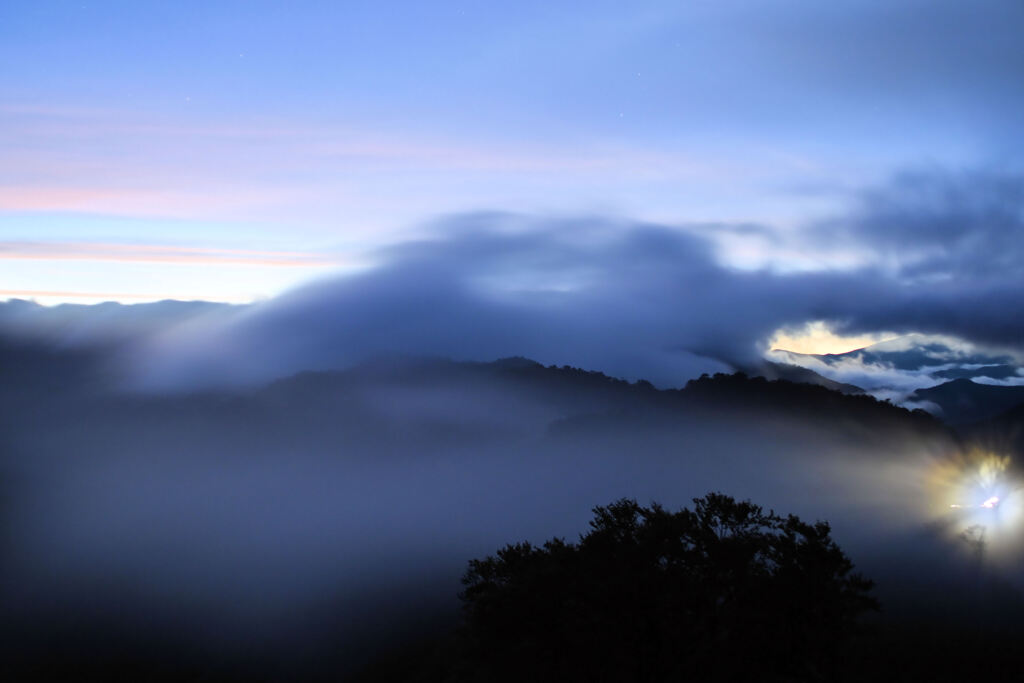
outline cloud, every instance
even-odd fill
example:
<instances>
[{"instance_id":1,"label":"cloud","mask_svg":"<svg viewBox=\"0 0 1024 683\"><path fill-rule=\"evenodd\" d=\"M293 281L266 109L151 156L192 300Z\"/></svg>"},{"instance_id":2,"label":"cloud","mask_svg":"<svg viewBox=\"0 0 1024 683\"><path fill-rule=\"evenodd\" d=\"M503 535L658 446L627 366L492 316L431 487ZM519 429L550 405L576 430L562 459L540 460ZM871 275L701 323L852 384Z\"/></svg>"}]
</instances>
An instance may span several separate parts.
<instances>
[{"instance_id":1,"label":"cloud","mask_svg":"<svg viewBox=\"0 0 1024 683\"><path fill-rule=\"evenodd\" d=\"M221 376L231 371L235 380L261 380L311 367L344 366L381 353L435 354L464 359L487 360L503 356L526 355L546 363L571 364L674 384L705 371L727 369L723 362L701 357L703 347L747 356L753 349L733 348L731 339L748 337L725 329L709 333L705 320L713 314L699 294L702 283L721 276L705 241L659 226L618 226L602 221L533 221L520 217L496 214L458 217L448 222L449 235L436 240L405 243L380 252L378 268L365 273L313 284L257 306L214 329L172 330L146 351L171 363L159 364L161 380Z\"/></svg>"},{"instance_id":2,"label":"cloud","mask_svg":"<svg viewBox=\"0 0 1024 683\"><path fill-rule=\"evenodd\" d=\"M1003 169L959 170L925 168L901 172L883 184L858 193L849 211L809 227L802 235L813 244L839 249L856 249L865 253L867 266L853 274L860 280L875 279L875 287L856 287L854 296L871 295L867 300L843 302L826 315L837 333L862 334L882 331L950 335L982 344L1011 347L1020 351L1024 337L1020 294L1024 289L1024 185L1023 173Z\"/></svg>"},{"instance_id":3,"label":"cloud","mask_svg":"<svg viewBox=\"0 0 1024 683\"><path fill-rule=\"evenodd\" d=\"M836 381L855 385L866 390L878 398L894 400L905 404L904 399L917 389L934 386L947 380L932 377L926 369L903 369L894 367L891 363L869 361L858 354L825 360L812 356L796 355L780 350L773 350L767 355L771 360L796 365L807 368Z\"/></svg>"},{"instance_id":4,"label":"cloud","mask_svg":"<svg viewBox=\"0 0 1024 683\"><path fill-rule=\"evenodd\" d=\"M1019 348L1024 324L1012 311L1019 309L1019 284L1013 279L975 278L972 271L949 270L947 282L936 284L910 280L879 267L795 273L733 270L718 263L710 238L676 227L593 219L551 220L498 213L457 216L435 224L436 239L397 244L376 254L377 268L360 274L316 283L255 306L216 329L164 336L152 351L174 362L161 366L161 381L187 377L215 378L229 371L234 381L256 381L312 367L344 366L379 353L433 354L464 359L487 360L510 355L526 355L545 363L572 364L630 378L644 377L662 385L677 385L698 374L753 362L762 355L777 329L823 319L840 331L948 334L973 341Z\"/></svg>"},{"instance_id":5,"label":"cloud","mask_svg":"<svg viewBox=\"0 0 1024 683\"><path fill-rule=\"evenodd\" d=\"M277 251L242 249L208 248L183 246L143 244L46 242L6 241L0 243L0 259L31 260L77 260L145 263L168 263L222 265L247 265L297 267L321 267L325 265L339 264L339 260L320 254L291 251Z\"/></svg>"},{"instance_id":6,"label":"cloud","mask_svg":"<svg viewBox=\"0 0 1024 683\"><path fill-rule=\"evenodd\" d=\"M1017 377L993 378L985 376L972 378L972 381L981 384L985 384L999 386L1024 386L1024 377L1016 376Z\"/></svg>"},{"instance_id":7,"label":"cloud","mask_svg":"<svg viewBox=\"0 0 1024 683\"><path fill-rule=\"evenodd\" d=\"M821 321L842 336L875 333L944 335L1024 355L1024 323L1020 294L1024 286L1024 191L1017 175L935 171L898 175L890 184L860 193L850 212L810 227L802 236L809 244L861 249L870 256L856 267L795 271L732 268L721 261L716 240L723 226L653 224L592 216L552 218L498 212L455 215L434 222L420 232L432 237L393 244L368 255L368 268L308 285L252 306L157 326L132 358L148 386L264 381L307 369L343 367L378 354L430 354L476 361L523 354L544 363L569 364L628 378L646 378L662 386L676 386L697 375L756 362L779 330ZM98 251L116 258L207 258L217 262L277 259L304 261L306 255L221 252L153 247L120 247ZM749 229L725 230L741 238ZM850 367L850 376L870 370Z\"/></svg>"},{"instance_id":8,"label":"cloud","mask_svg":"<svg viewBox=\"0 0 1024 683\"><path fill-rule=\"evenodd\" d=\"M941 283L955 279L961 285L963 278L986 281L1014 277L1018 283L1024 276L1024 176L1018 173L985 170L953 171L931 168L897 174L888 184L862 192L856 207L835 226L841 238L873 249L881 262L890 265L902 277L910 280ZM826 229L825 236L836 237Z\"/></svg>"},{"instance_id":9,"label":"cloud","mask_svg":"<svg viewBox=\"0 0 1024 683\"><path fill-rule=\"evenodd\" d=\"M310 223L339 229L337 218L342 213L353 226L371 224L395 230L430 213L489 202L548 203L554 186L575 206L636 194L648 198L652 186L684 184L706 195L758 182L767 173L743 155L708 152L706 145L653 145L645 141L612 141L586 145L566 139L542 141L477 134L388 129L378 122L325 125L313 120L244 125L235 120L211 120L205 123L123 109L102 111L0 105L0 144L11 148L0 160L0 210L13 212L66 213L193 220L228 219L275 223L291 230L317 235ZM771 156L772 174L793 165ZM394 201L395 193L403 193L403 202Z\"/></svg>"}]
</instances>

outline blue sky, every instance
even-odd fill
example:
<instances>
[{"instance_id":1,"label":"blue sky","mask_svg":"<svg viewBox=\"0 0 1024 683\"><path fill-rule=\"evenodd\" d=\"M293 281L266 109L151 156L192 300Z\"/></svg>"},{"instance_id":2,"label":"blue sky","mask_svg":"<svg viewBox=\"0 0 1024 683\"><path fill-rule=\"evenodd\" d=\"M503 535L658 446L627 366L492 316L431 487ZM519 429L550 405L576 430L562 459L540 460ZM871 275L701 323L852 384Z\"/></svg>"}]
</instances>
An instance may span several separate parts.
<instances>
[{"instance_id":1,"label":"blue sky","mask_svg":"<svg viewBox=\"0 0 1024 683\"><path fill-rule=\"evenodd\" d=\"M911 0L906 2L723 2L409 3L303 2L50 2L0 3L0 297L31 296L42 302L186 298L243 301L274 296L294 285L371 265L378 248L431 234L443 217L483 211L508 211L539 216L620 218L700 230L718 245L721 262L743 268L835 270L875 263L874 247L814 238L867 192L909 169L1020 171L1024 116L1024 4ZM754 224L776 236L768 241L731 228Z\"/></svg>"}]
</instances>

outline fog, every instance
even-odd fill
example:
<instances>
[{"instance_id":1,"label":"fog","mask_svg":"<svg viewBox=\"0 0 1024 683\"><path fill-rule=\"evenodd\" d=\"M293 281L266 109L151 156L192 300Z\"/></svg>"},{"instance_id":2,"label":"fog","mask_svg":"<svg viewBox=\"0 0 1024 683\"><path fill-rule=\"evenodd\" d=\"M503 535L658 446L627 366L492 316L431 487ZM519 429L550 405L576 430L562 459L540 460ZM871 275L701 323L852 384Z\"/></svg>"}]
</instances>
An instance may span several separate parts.
<instances>
[{"instance_id":1,"label":"fog","mask_svg":"<svg viewBox=\"0 0 1024 683\"><path fill-rule=\"evenodd\" d=\"M677 508L710 491L721 491L785 513L832 522L835 538L863 571L878 581L878 593L894 613L930 604L907 591L975 585L976 571L966 545L955 537L963 527L934 486L936 466L955 462L963 447L939 425L850 415L809 418L797 412L752 410L682 401L676 393L516 360L495 364L456 364L434 359L392 359L361 366L346 373L310 374L245 391L167 396L96 392L84 399L52 397L7 413L4 419L5 611L24 652L56 640L115 648L130 634L195 648L222 662L316 668L329 659L342 669L354 667L389 644L454 618L459 579L468 561L519 540L571 539L586 529L591 507L627 497ZM1017 580L998 558L995 539L989 569L1003 580Z\"/></svg>"}]
</instances>

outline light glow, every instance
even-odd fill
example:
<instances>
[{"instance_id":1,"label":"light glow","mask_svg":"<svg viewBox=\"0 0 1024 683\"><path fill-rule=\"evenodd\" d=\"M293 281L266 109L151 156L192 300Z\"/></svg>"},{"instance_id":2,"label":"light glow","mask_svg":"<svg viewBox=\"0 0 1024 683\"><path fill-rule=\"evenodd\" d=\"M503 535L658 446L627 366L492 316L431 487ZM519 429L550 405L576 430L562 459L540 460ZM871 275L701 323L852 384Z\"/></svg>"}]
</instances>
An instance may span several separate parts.
<instances>
[{"instance_id":1,"label":"light glow","mask_svg":"<svg viewBox=\"0 0 1024 683\"><path fill-rule=\"evenodd\" d=\"M998 506L1000 500L998 496L992 496L976 507L992 509ZM962 509L975 507L977 506L969 505L951 504L950 509Z\"/></svg>"},{"instance_id":2,"label":"light glow","mask_svg":"<svg viewBox=\"0 0 1024 683\"><path fill-rule=\"evenodd\" d=\"M979 543L983 544L987 556L997 555L1014 547L1020 535L1020 522L1024 517L1024 496L1021 485L1013 470L1010 457L978 449L947 459L934 467L929 476L929 486L933 496L942 501L946 512L939 515L953 539L974 540L966 545L975 552L979 552Z\"/></svg>"},{"instance_id":3,"label":"light glow","mask_svg":"<svg viewBox=\"0 0 1024 683\"><path fill-rule=\"evenodd\" d=\"M787 328L776 331L769 343L770 350L781 350L804 354L840 354L859 349L894 338L894 334L886 333L846 336L835 333L825 321L814 321L800 327Z\"/></svg>"}]
</instances>

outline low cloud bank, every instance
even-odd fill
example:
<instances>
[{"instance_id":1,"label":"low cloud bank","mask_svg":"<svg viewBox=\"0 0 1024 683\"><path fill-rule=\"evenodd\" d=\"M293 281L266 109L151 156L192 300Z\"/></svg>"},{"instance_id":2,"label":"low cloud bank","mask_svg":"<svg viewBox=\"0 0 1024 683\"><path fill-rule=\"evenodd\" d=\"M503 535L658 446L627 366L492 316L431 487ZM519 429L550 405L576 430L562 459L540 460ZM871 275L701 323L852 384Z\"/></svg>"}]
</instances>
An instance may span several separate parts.
<instances>
[{"instance_id":1,"label":"low cloud bank","mask_svg":"<svg viewBox=\"0 0 1024 683\"><path fill-rule=\"evenodd\" d=\"M169 389L262 382L308 369L345 367L379 354L437 355L466 360L488 360L511 355L528 356L546 364L571 364L631 379L646 378L661 386L677 386L698 375L757 362L776 330L818 320L845 334L876 332L943 334L1024 353L1024 324L1020 294L1024 285L1024 194L1019 176L992 173L956 174L933 171L897 176L890 184L862 194L846 216L809 226L798 238L806 243L872 254L858 268L794 272L731 269L716 259L715 228L615 221L603 218L551 219L499 213L460 215L436 222L433 239L391 245L375 254L376 267L357 274L317 282L264 302L245 307L161 303L85 313L60 306L62 313L13 316L11 302L0 313L0 328L45 328L63 339L98 339L96 329L116 331L134 340L126 357L137 386Z\"/></svg>"},{"instance_id":2,"label":"low cloud bank","mask_svg":"<svg viewBox=\"0 0 1024 683\"><path fill-rule=\"evenodd\" d=\"M799 238L809 243L831 241L835 249L865 249L874 256L856 269L785 273L770 269L749 271L725 267L715 256L715 232L705 227L614 222L602 219L557 220L502 214L463 215L437 223L437 239L396 245L379 253L375 271L314 284L245 311L215 331L211 341L196 340L184 353L181 336L171 336L152 347L164 361L147 379L157 385L189 376L253 381L311 366L343 366L375 353L423 353L478 360L524 354L545 363L573 364L628 378L645 377L662 386L676 386L699 374L756 362L777 330L821 319L841 333L895 332L947 335L1024 354L1024 316L1020 315L1024 270L1005 264L1024 260L1024 196L1014 175L929 173L896 176L890 185L863 194L843 219L809 227Z\"/></svg>"}]
</instances>

